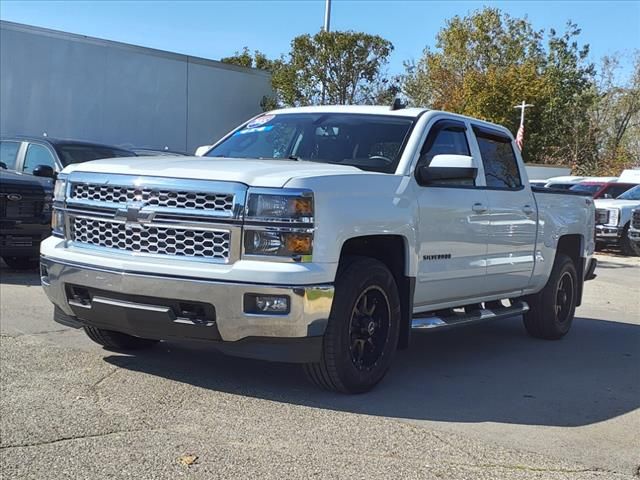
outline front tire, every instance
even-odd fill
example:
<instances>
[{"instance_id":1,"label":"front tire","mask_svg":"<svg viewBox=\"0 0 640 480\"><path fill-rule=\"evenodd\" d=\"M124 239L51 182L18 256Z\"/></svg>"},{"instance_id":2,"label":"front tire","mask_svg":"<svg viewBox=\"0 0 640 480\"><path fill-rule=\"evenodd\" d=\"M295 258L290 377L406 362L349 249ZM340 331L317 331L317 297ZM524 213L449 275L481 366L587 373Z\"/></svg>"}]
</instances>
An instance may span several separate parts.
<instances>
[{"instance_id":1,"label":"front tire","mask_svg":"<svg viewBox=\"0 0 640 480\"><path fill-rule=\"evenodd\" d=\"M305 372L310 380L323 389L345 393L362 393L370 390L383 378L390 366L397 348L401 315L398 291L393 275L385 265L377 260L369 258L354 258L339 272L336 282L336 292L327 327L323 340L322 354L319 362L304 365Z\"/></svg>"},{"instance_id":2,"label":"front tire","mask_svg":"<svg viewBox=\"0 0 640 480\"><path fill-rule=\"evenodd\" d=\"M536 294L525 297L525 301L529 304L530 310L524 314L524 325L529 335L536 338L555 340L561 338L568 333L573 321L577 301L578 279L576 268L571 258L563 254L557 254L550 277L543 290Z\"/></svg>"},{"instance_id":3,"label":"front tire","mask_svg":"<svg viewBox=\"0 0 640 480\"><path fill-rule=\"evenodd\" d=\"M84 329L88 337L95 342L110 350L124 351L131 350L138 350L148 348L158 343L159 340L145 339L118 332L89 326L85 326Z\"/></svg>"}]
</instances>

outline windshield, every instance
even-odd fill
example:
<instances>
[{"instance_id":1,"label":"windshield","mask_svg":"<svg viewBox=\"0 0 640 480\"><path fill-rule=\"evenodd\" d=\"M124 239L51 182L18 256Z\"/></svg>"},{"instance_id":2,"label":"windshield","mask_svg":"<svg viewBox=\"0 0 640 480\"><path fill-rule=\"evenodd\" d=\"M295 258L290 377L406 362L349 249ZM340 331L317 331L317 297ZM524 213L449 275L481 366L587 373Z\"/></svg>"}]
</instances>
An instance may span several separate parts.
<instances>
[{"instance_id":1,"label":"windshield","mask_svg":"<svg viewBox=\"0 0 640 480\"><path fill-rule=\"evenodd\" d=\"M384 115L349 114L333 113L301 113L295 114L263 115L249 122L207 153L209 157L272 159L292 159L354 166L362 169L390 173L394 172L402 153L405 141L414 122L414 118Z\"/></svg>"},{"instance_id":2,"label":"windshield","mask_svg":"<svg viewBox=\"0 0 640 480\"><path fill-rule=\"evenodd\" d=\"M595 193L599 191L602 186L602 184L578 184L571 186L570 190L582 192L589 193L593 196Z\"/></svg>"},{"instance_id":3,"label":"windshield","mask_svg":"<svg viewBox=\"0 0 640 480\"><path fill-rule=\"evenodd\" d=\"M125 150L98 145L68 144L56 144L55 148L64 166L76 163L81 163L93 160L118 157L127 157L136 156L132 152Z\"/></svg>"},{"instance_id":4,"label":"windshield","mask_svg":"<svg viewBox=\"0 0 640 480\"><path fill-rule=\"evenodd\" d=\"M640 200L640 185L638 185L622 194L622 195L618 196L617 199L626 200Z\"/></svg>"}]
</instances>

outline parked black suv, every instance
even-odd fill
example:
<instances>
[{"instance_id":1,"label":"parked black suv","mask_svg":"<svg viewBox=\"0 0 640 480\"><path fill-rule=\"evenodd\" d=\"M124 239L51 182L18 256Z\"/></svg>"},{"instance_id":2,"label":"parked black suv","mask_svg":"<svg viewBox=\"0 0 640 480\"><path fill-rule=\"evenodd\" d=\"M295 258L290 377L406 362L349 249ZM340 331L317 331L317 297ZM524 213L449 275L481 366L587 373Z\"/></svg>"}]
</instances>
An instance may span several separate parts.
<instances>
[{"instance_id":1,"label":"parked black suv","mask_svg":"<svg viewBox=\"0 0 640 480\"><path fill-rule=\"evenodd\" d=\"M6 170L0 170L0 254L9 267L19 269L29 268L36 265L40 242L50 234L51 208L53 189L53 183L51 179L28 175Z\"/></svg>"},{"instance_id":2,"label":"parked black suv","mask_svg":"<svg viewBox=\"0 0 640 480\"><path fill-rule=\"evenodd\" d=\"M51 207L54 180L57 173L70 164L105 158L137 156L133 152L115 147L86 142L53 139L45 137L12 137L0 139L0 255L9 267L19 269L36 267L39 254L40 241L50 235Z\"/></svg>"}]
</instances>

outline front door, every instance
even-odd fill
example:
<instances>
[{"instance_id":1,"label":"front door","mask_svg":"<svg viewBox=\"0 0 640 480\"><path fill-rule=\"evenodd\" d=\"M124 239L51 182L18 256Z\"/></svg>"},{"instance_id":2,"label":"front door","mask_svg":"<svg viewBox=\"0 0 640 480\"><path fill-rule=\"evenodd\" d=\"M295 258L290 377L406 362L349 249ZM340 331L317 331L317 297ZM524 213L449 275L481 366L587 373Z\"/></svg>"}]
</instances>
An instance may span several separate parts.
<instances>
[{"instance_id":1,"label":"front door","mask_svg":"<svg viewBox=\"0 0 640 480\"><path fill-rule=\"evenodd\" d=\"M451 302L456 302L482 295L485 289L484 283L487 246L488 222L486 217L487 203L486 191L477 184L483 182L482 177L470 182L431 184L425 186L417 185L420 220L418 224L419 258L414 304L417 311L429 310L428 306ZM440 120L431 128L423 147L418 165L428 164L436 154L470 155L469 134L463 121Z\"/></svg>"}]
</instances>

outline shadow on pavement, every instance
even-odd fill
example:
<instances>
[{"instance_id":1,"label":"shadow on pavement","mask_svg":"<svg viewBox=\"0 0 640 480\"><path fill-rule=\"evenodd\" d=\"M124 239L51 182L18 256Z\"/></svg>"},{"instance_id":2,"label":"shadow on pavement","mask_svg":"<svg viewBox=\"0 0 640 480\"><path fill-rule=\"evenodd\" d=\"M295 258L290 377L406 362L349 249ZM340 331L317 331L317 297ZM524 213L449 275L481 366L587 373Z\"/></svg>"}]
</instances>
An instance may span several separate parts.
<instances>
[{"instance_id":1,"label":"shadow on pavement","mask_svg":"<svg viewBox=\"0 0 640 480\"><path fill-rule=\"evenodd\" d=\"M393 367L381 384L370 393L355 396L341 395L320 391L306 382L300 368L294 365L279 364L227 357L200 345L192 346L163 343L155 349L132 356L106 355L105 360L114 365L212 390L319 408L408 419L454 422L494 422L518 424L560 426L581 426L605 420L630 412L640 406L640 326L609 321L577 318L571 333L561 341L542 341L527 337L519 319L513 318L492 323L455 330L413 335L411 349L398 352Z\"/></svg>"}]
</instances>

